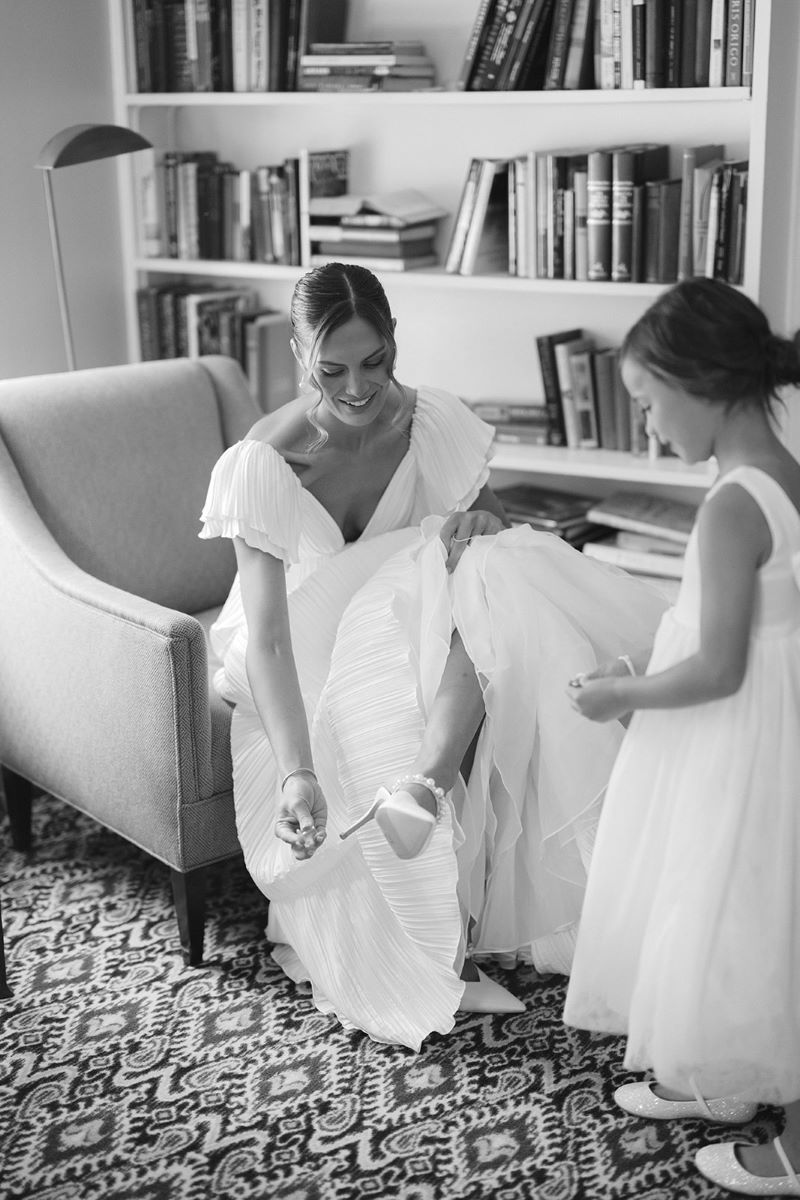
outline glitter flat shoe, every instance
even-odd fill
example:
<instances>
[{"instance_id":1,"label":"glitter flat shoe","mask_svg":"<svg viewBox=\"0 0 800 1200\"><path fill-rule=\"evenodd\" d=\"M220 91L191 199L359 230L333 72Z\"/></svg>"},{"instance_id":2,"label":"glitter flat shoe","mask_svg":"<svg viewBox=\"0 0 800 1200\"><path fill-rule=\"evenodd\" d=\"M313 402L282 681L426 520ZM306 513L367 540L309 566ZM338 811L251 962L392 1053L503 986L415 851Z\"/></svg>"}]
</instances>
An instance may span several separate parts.
<instances>
[{"instance_id":1,"label":"glitter flat shoe","mask_svg":"<svg viewBox=\"0 0 800 1200\"><path fill-rule=\"evenodd\" d=\"M740 1163L737 1154L737 1143L727 1142L703 1147L695 1154L695 1163L699 1171L712 1182L721 1187L737 1193L752 1196L800 1196L800 1177L793 1167L778 1136L772 1141L777 1154L785 1170L786 1175L769 1177L753 1175Z\"/></svg>"},{"instance_id":2,"label":"glitter flat shoe","mask_svg":"<svg viewBox=\"0 0 800 1200\"><path fill-rule=\"evenodd\" d=\"M739 1124L751 1120L757 1110L756 1103L732 1097L724 1097L707 1100L696 1090L694 1100L669 1100L657 1096L652 1089L653 1080L622 1085L614 1093L615 1102L629 1114L647 1119L703 1119L722 1124Z\"/></svg>"}]
</instances>

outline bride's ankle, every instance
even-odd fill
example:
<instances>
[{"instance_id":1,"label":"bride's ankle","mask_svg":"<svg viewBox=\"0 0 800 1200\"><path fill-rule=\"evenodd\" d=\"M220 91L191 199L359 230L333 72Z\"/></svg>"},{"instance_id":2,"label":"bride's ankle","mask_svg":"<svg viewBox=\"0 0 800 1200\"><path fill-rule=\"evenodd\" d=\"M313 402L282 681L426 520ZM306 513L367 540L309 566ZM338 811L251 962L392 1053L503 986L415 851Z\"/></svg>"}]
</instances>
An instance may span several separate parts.
<instances>
[{"instance_id":1,"label":"bride's ankle","mask_svg":"<svg viewBox=\"0 0 800 1200\"><path fill-rule=\"evenodd\" d=\"M432 777L417 773L409 773L398 778L393 784L392 791L403 790L413 797L416 802L429 813L438 818L442 807L445 802L445 791Z\"/></svg>"}]
</instances>

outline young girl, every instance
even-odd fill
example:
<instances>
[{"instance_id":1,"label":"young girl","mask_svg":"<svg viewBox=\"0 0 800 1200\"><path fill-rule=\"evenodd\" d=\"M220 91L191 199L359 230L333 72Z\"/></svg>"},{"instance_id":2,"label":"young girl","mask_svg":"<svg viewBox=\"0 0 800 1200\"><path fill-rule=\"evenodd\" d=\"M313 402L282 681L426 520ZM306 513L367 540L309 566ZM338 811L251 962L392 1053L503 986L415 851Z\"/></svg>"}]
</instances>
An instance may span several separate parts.
<instances>
[{"instance_id":1,"label":"young girl","mask_svg":"<svg viewBox=\"0 0 800 1200\"><path fill-rule=\"evenodd\" d=\"M626 1084L614 1096L626 1111L645 1117L701 1117L727 1123L749 1120L760 1101L786 1106L785 1130L772 1146L720 1144L700 1149L695 1160L702 1173L724 1187L750 1195L800 1194L800 664L800 466L780 441L771 421L779 387L800 382L798 343L773 335L762 311L742 294L721 282L698 278L677 285L659 299L629 332L621 349L622 374L627 387L646 415L647 428L689 463L716 457L720 473L701 507L688 545L681 594L660 625L645 676L634 662L571 680L573 706L592 721L609 721L634 712L610 780L592 861L565 1013L567 1024L627 1036L626 1068L652 1069L658 1082Z\"/></svg>"}]
</instances>

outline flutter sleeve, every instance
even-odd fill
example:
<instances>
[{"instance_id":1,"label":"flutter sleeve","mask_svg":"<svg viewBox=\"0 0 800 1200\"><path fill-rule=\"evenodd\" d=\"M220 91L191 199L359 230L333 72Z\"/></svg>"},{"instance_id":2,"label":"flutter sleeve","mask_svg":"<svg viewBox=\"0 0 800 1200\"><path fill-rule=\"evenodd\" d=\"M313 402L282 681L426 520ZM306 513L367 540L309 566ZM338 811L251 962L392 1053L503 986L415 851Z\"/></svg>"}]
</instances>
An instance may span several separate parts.
<instances>
[{"instance_id":1,"label":"flutter sleeve","mask_svg":"<svg viewBox=\"0 0 800 1200\"><path fill-rule=\"evenodd\" d=\"M466 404L452 393L432 388L419 389L412 433L412 447L416 455L419 474L424 483L430 513L443 514L469 508L488 479L494 432L492 428L473 414Z\"/></svg>"},{"instance_id":2,"label":"flutter sleeve","mask_svg":"<svg viewBox=\"0 0 800 1200\"><path fill-rule=\"evenodd\" d=\"M221 455L213 469L206 499L200 518L203 526L199 534L200 538L225 537L240 537L249 545L289 563L297 562L301 520L300 494L301 486L293 471L278 452L269 443L247 438L230 447Z\"/></svg>"}]
</instances>

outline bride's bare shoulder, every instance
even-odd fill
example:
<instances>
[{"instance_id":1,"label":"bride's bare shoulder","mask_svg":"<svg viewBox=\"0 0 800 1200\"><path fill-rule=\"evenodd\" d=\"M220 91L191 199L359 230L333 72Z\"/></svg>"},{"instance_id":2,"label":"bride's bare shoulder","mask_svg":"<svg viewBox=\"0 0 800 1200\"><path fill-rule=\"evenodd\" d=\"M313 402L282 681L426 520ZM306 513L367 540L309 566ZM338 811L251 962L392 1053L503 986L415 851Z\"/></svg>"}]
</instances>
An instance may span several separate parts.
<instances>
[{"instance_id":1,"label":"bride's bare shoulder","mask_svg":"<svg viewBox=\"0 0 800 1200\"><path fill-rule=\"evenodd\" d=\"M312 402L309 397L301 396L283 405L278 409L263 416L252 426L247 435L248 439L267 443L284 456L289 456L303 452L309 440L310 429L307 419L307 414Z\"/></svg>"}]
</instances>

